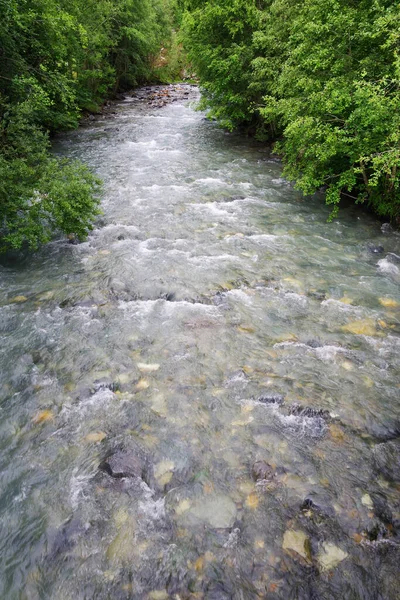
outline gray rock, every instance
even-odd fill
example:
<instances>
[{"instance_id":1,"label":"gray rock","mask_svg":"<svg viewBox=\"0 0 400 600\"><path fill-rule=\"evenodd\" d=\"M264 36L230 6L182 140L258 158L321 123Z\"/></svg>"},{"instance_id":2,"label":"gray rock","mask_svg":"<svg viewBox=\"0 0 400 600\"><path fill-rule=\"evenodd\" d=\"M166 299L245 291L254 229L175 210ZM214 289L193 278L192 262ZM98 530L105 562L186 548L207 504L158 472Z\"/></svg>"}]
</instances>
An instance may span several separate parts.
<instances>
[{"instance_id":1,"label":"gray rock","mask_svg":"<svg viewBox=\"0 0 400 600\"><path fill-rule=\"evenodd\" d=\"M284 403L284 396L279 394L272 394L268 395L263 395L258 398L257 401L266 404L276 404L280 406Z\"/></svg>"},{"instance_id":2,"label":"gray rock","mask_svg":"<svg viewBox=\"0 0 400 600\"><path fill-rule=\"evenodd\" d=\"M399 439L377 444L374 448L373 452L374 456L375 466L377 473L381 474L388 479L392 481L400 482L400 441Z\"/></svg>"},{"instance_id":3,"label":"gray rock","mask_svg":"<svg viewBox=\"0 0 400 600\"><path fill-rule=\"evenodd\" d=\"M221 495L215 495L199 499L191 509L186 514L190 515L214 528L231 528L234 524L236 517L236 507L234 502L229 496Z\"/></svg>"},{"instance_id":4,"label":"gray rock","mask_svg":"<svg viewBox=\"0 0 400 600\"><path fill-rule=\"evenodd\" d=\"M275 471L272 466L267 463L267 462L263 460L259 460L254 463L252 469L252 475L255 481L265 480L270 481L275 477Z\"/></svg>"},{"instance_id":5,"label":"gray rock","mask_svg":"<svg viewBox=\"0 0 400 600\"><path fill-rule=\"evenodd\" d=\"M367 248L370 253L376 254L380 254L384 252L384 247L381 245L375 245L371 243L369 243L368 245L367 243Z\"/></svg>"},{"instance_id":6,"label":"gray rock","mask_svg":"<svg viewBox=\"0 0 400 600\"><path fill-rule=\"evenodd\" d=\"M142 457L132 452L119 450L114 453L102 461L99 466L99 469L112 477L117 479L122 478L143 478L145 470L145 463Z\"/></svg>"}]
</instances>

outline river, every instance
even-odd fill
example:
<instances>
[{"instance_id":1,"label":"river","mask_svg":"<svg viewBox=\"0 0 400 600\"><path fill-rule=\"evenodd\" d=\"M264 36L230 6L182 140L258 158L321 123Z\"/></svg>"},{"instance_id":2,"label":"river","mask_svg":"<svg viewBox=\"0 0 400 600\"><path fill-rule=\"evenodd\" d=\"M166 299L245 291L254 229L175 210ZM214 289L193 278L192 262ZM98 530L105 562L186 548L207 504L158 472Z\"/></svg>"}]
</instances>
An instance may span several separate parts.
<instances>
[{"instance_id":1,"label":"river","mask_svg":"<svg viewBox=\"0 0 400 600\"><path fill-rule=\"evenodd\" d=\"M282 167L256 142L225 132L192 108L199 91L191 86L169 87L172 100L160 108L141 91L116 105L113 113L57 140L55 152L85 160L105 181L102 218L86 242L75 245L59 239L24 260L3 260L0 272L1 377L0 597L9 600L150 599L316 599L393 600L398 597L400 510L400 293L400 236L354 206L342 209L336 222L326 223L329 212L321 196L306 199L282 178Z\"/></svg>"}]
</instances>

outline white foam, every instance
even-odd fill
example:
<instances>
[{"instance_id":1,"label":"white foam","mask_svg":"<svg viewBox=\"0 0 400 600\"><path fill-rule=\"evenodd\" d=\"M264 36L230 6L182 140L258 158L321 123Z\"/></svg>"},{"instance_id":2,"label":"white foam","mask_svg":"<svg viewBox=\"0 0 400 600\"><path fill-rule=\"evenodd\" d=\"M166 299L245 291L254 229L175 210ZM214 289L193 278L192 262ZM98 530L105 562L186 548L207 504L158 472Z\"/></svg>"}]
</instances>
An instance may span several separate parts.
<instances>
[{"instance_id":1,"label":"white foam","mask_svg":"<svg viewBox=\"0 0 400 600\"><path fill-rule=\"evenodd\" d=\"M257 243L261 245L273 245L280 244L283 240L288 238L290 236L284 235L262 234L255 234L257 235L248 236L248 239Z\"/></svg>"},{"instance_id":2,"label":"white foam","mask_svg":"<svg viewBox=\"0 0 400 600\"><path fill-rule=\"evenodd\" d=\"M217 185L226 185L226 182L218 178L213 178L210 177L206 178L202 178L198 179L193 183L196 184Z\"/></svg>"},{"instance_id":3,"label":"white foam","mask_svg":"<svg viewBox=\"0 0 400 600\"><path fill-rule=\"evenodd\" d=\"M399 268L394 264L389 261L385 258L386 259L381 259L377 264L378 270L380 273L389 275L394 276L399 276L400 272Z\"/></svg>"},{"instance_id":4,"label":"white foam","mask_svg":"<svg viewBox=\"0 0 400 600\"><path fill-rule=\"evenodd\" d=\"M244 290L240 289L234 289L227 292L226 291L226 295L232 297L237 300L241 301L249 305L254 303L252 299Z\"/></svg>"},{"instance_id":5,"label":"white foam","mask_svg":"<svg viewBox=\"0 0 400 600\"><path fill-rule=\"evenodd\" d=\"M360 307L349 304L347 304L338 300L331 298L325 300L321 302L321 307L338 309L339 310L345 312L360 312Z\"/></svg>"},{"instance_id":6,"label":"white foam","mask_svg":"<svg viewBox=\"0 0 400 600\"><path fill-rule=\"evenodd\" d=\"M315 353L318 358L325 362L329 362L335 359L336 355L339 353L344 353L344 352L348 353L347 349L337 346L332 345L323 346L315 349Z\"/></svg>"},{"instance_id":7,"label":"white foam","mask_svg":"<svg viewBox=\"0 0 400 600\"><path fill-rule=\"evenodd\" d=\"M93 476L90 474L78 473L78 466L73 471L69 484L69 497L71 506L73 510L76 510L81 502L86 500L85 489Z\"/></svg>"}]
</instances>

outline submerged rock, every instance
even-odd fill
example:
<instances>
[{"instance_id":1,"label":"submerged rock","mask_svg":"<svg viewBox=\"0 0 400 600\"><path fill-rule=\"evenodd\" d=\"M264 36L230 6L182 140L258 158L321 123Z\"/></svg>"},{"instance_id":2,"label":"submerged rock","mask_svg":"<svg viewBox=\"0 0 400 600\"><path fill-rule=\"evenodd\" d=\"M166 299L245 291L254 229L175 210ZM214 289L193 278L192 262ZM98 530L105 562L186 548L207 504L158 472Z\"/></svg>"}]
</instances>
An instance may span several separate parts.
<instances>
[{"instance_id":1,"label":"submerged rock","mask_svg":"<svg viewBox=\"0 0 400 600\"><path fill-rule=\"evenodd\" d=\"M371 243L367 244L367 246L368 252L375 254L379 254L384 252L384 247L381 245L375 245Z\"/></svg>"},{"instance_id":2,"label":"submerged rock","mask_svg":"<svg viewBox=\"0 0 400 600\"><path fill-rule=\"evenodd\" d=\"M71 517L61 528L56 535L53 544L50 555L50 559L55 559L59 555L72 549L77 542L80 536L87 532L90 527L88 523L84 523L79 519L75 517Z\"/></svg>"},{"instance_id":3,"label":"submerged rock","mask_svg":"<svg viewBox=\"0 0 400 600\"><path fill-rule=\"evenodd\" d=\"M309 539L303 531L299 530L287 530L284 534L282 548L287 551L291 554L296 554L300 556L307 561L311 561L311 544Z\"/></svg>"},{"instance_id":4,"label":"submerged rock","mask_svg":"<svg viewBox=\"0 0 400 600\"><path fill-rule=\"evenodd\" d=\"M393 299L385 297L381 297L383 298L379 298L379 301L382 306L386 308L398 308L400 305L400 303Z\"/></svg>"},{"instance_id":5,"label":"submerged rock","mask_svg":"<svg viewBox=\"0 0 400 600\"><path fill-rule=\"evenodd\" d=\"M119 391L120 387L120 386L119 382L108 381L106 380L100 379L102 380L96 380L93 384L93 386L91 390L91 394L94 394L102 390L109 390L113 392Z\"/></svg>"},{"instance_id":6,"label":"submerged rock","mask_svg":"<svg viewBox=\"0 0 400 600\"><path fill-rule=\"evenodd\" d=\"M310 347L314 349L320 348L324 346L323 345L318 339L311 339L307 341L306 340L305 344Z\"/></svg>"},{"instance_id":7,"label":"submerged rock","mask_svg":"<svg viewBox=\"0 0 400 600\"><path fill-rule=\"evenodd\" d=\"M325 420L330 420L331 416L328 410L320 409L295 403L289 407L288 411L290 415L313 418L321 418Z\"/></svg>"},{"instance_id":8,"label":"submerged rock","mask_svg":"<svg viewBox=\"0 0 400 600\"><path fill-rule=\"evenodd\" d=\"M373 452L375 463L375 468L377 473L382 475L391 481L400 482L400 440L393 440L375 445Z\"/></svg>"},{"instance_id":9,"label":"submerged rock","mask_svg":"<svg viewBox=\"0 0 400 600\"><path fill-rule=\"evenodd\" d=\"M275 471L272 466L267 463L267 462L263 460L259 460L254 463L252 467L252 475L255 481L265 480L270 481L275 477Z\"/></svg>"},{"instance_id":10,"label":"submerged rock","mask_svg":"<svg viewBox=\"0 0 400 600\"><path fill-rule=\"evenodd\" d=\"M104 440L107 436L108 435L104 432L101 431L97 432L92 432L86 435L85 440L86 441L90 443L98 443Z\"/></svg>"},{"instance_id":11,"label":"submerged rock","mask_svg":"<svg viewBox=\"0 0 400 600\"><path fill-rule=\"evenodd\" d=\"M166 486L167 484L171 482L173 475L174 468L175 466L173 462L169 460L163 460L154 466L154 475L157 482L160 487Z\"/></svg>"},{"instance_id":12,"label":"submerged rock","mask_svg":"<svg viewBox=\"0 0 400 600\"><path fill-rule=\"evenodd\" d=\"M284 402L284 396L279 394L272 394L270 395L263 395L257 398L257 401L262 403L265 404L275 404L281 406Z\"/></svg>"},{"instance_id":13,"label":"submerged rock","mask_svg":"<svg viewBox=\"0 0 400 600\"><path fill-rule=\"evenodd\" d=\"M54 412L48 409L44 410L40 411L34 416L32 420L34 424L41 424L50 421L54 420Z\"/></svg>"},{"instance_id":14,"label":"submerged rock","mask_svg":"<svg viewBox=\"0 0 400 600\"><path fill-rule=\"evenodd\" d=\"M351 322L341 327L342 331L356 335L375 336L378 334L374 320L370 318L363 319Z\"/></svg>"},{"instance_id":15,"label":"submerged rock","mask_svg":"<svg viewBox=\"0 0 400 600\"><path fill-rule=\"evenodd\" d=\"M197 519L214 528L229 528L233 527L236 517L236 505L230 497L225 495L215 495L198 500L187 513L193 516Z\"/></svg>"},{"instance_id":16,"label":"submerged rock","mask_svg":"<svg viewBox=\"0 0 400 600\"><path fill-rule=\"evenodd\" d=\"M150 373L159 370L160 366L159 364L153 363L154 364L147 363L143 363L139 362L141 363L137 363L137 366L140 371L146 373Z\"/></svg>"},{"instance_id":17,"label":"submerged rock","mask_svg":"<svg viewBox=\"0 0 400 600\"><path fill-rule=\"evenodd\" d=\"M116 452L101 462L98 468L114 478L143 478L145 467L145 461L138 455L120 450Z\"/></svg>"},{"instance_id":18,"label":"submerged rock","mask_svg":"<svg viewBox=\"0 0 400 600\"><path fill-rule=\"evenodd\" d=\"M348 557L348 553L344 551L340 548L332 543L328 542L325 542L322 544L322 548L317 557L318 562L320 567L322 571L326 571L330 570L334 568L341 562Z\"/></svg>"}]
</instances>

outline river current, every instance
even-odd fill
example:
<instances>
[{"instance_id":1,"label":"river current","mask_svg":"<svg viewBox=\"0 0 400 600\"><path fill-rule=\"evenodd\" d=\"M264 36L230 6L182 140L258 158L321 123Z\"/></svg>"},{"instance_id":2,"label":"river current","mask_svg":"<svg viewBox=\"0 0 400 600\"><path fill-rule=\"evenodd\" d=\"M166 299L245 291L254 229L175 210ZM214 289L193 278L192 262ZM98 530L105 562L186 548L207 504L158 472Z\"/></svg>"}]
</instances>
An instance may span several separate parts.
<instances>
[{"instance_id":1,"label":"river current","mask_svg":"<svg viewBox=\"0 0 400 600\"><path fill-rule=\"evenodd\" d=\"M55 152L86 161L104 180L103 215L86 242L76 245L57 239L32 257L3 261L0 270L0 324L2 335L0 383L0 597L5 600L166 599L391 600L399 599L400 529L400 236L354 206L342 209L336 222L326 223L329 212L321 196L304 199L282 176L281 164L256 143L225 132L192 107L199 94L192 86L169 87L173 101L159 108L142 92L117 104L114 114L57 139Z\"/></svg>"}]
</instances>

